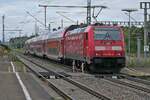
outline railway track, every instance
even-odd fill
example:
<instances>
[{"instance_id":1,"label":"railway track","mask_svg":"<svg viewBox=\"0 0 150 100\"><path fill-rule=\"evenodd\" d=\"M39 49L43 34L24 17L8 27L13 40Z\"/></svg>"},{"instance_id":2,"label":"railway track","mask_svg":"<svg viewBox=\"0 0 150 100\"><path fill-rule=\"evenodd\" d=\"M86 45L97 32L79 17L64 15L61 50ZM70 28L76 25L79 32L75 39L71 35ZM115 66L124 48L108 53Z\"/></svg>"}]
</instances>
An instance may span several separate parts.
<instances>
[{"instance_id":1,"label":"railway track","mask_svg":"<svg viewBox=\"0 0 150 100\"><path fill-rule=\"evenodd\" d=\"M140 83L147 85L150 85L150 81L138 78L138 77L131 75L133 76L123 73L119 73L121 74L94 74L94 76L98 78L102 78L116 76L120 78L124 78L129 80L132 81ZM72 72L72 70L71 66L66 65L59 63L59 65L63 65L61 67L61 69L63 69L68 72ZM44 59L37 57L36 58L45 62L46 60L46 63L50 62L54 64L54 65L58 65L58 62L52 60L46 59L42 60ZM22 52L18 52L21 54L22 54ZM34 57L32 55L29 56ZM87 72L86 72L87 74L89 73Z\"/></svg>"},{"instance_id":2,"label":"railway track","mask_svg":"<svg viewBox=\"0 0 150 100\"><path fill-rule=\"evenodd\" d=\"M40 73L36 71L30 67L29 66L29 65L22 60L21 60L26 66L28 69L29 69L38 77L43 81L45 81L48 85L49 86L57 93L63 98L66 100L74 100L74 99L62 91L58 88L52 83L48 80L47 79L46 77L45 77ZM18 58L20 58L19 55Z\"/></svg>"},{"instance_id":3,"label":"railway track","mask_svg":"<svg viewBox=\"0 0 150 100\"><path fill-rule=\"evenodd\" d=\"M65 70L67 72L72 72L72 67L68 65L63 64L51 59L51 60L47 58L39 57L41 56L31 55L30 54L26 56L33 58L34 58L43 62L44 63L56 65L59 69L61 65L61 69ZM17 52L19 51L16 52L20 55L23 55L23 52L19 52L21 51ZM58 65L59 63L59 67Z\"/></svg>"},{"instance_id":4,"label":"railway track","mask_svg":"<svg viewBox=\"0 0 150 100\"><path fill-rule=\"evenodd\" d=\"M21 55L17 56L26 66L28 66L29 69L35 74L39 77L40 77L45 81L49 83L47 84L51 84L50 85L55 91L59 91L57 93L65 99L68 100L72 100L74 99L62 91L60 90L53 84L49 81L47 81L47 79L40 73L35 71L27 64L22 60L20 59L22 59L26 60L35 65L47 71L48 72L53 73L55 76L60 77L64 80L83 90L92 95L102 100L111 100L111 99L103 95L98 92L94 91L93 89L89 88L83 84L71 79L71 78L66 77L64 74L61 74L49 69L48 69L42 65L38 63L31 60L31 59L24 57L26 56Z\"/></svg>"},{"instance_id":5,"label":"railway track","mask_svg":"<svg viewBox=\"0 0 150 100\"><path fill-rule=\"evenodd\" d=\"M127 74L122 73L120 74L116 74L112 75L114 74L110 75L98 75L94 77L99 78L103 78L109 81L119 84L129 87L142 91L148 93L150 93L150 89L148 88L143 87L135 84L133 84L119 80L122 79L126 79L132 82L140 83L144 85L150 86L150 81L145 80L138 78L134 76L127 75Z\"/></svg>"},{"instance_id":6,"label":"railway track","mask_svg":"<svg viewBox=\"0 0 150 100\"><path fill-rule=\"evenodd\" d=\"M127 74L122 73L118 74L105 74L107 75L99 74L94 76L97 78L113 78L114 75L114 78L121 79L127 79L127 80L139 83L146 85L149 85L150 87L150 81L142 79L139 78L135 76L131 76Z\"/></svg>"},{"instance_id":7,"label":"railway track","mask_svg":"<svg viewBox=\"0 0 150 100\"><path fill-rule=\"evenodd\" d=\"M126 86L132 88L142 91L148 93L150 93L150 89L148 88L147 88L134 84L122 81L118 79L106 78L105 79L107 80L118 84ZM130 77L124 77L127 79L134 82L138 82L143 84L146 83L147 85L148 82L138 79Z\"/></svg>"},{"instance_id":8,"label":"railway track","mask_svg":"<svg viewBox=\"0 0 150 100\"><path fill-rule=\"evenodd\" d=\"M130 76L125 74L123 74L125 79L129 79L128 80L140 83L147 85L149 85L150 87L150 81L138 78L134 76Z\"/></svg>"},{"instance_id":9,"label":"railway track","mask_svg":"<svg viewBox=\"0 0 150 100\"><path fill-rule=\"evenodd\" d=\"M134 77L135 76L130 76L126 74L121 74L123 73L119 74L109 75L105 75L104 74L104 79L108 79L106 80L119 84L124 85L124 86L132 88L138 90L142 91L146 93L150 93L150 89L136 85L137 84L133 84L126 82L120 81L122 80L112 78L111 76L116 76L122 79L123 79L123 78L134 82L141 83L145 85L150 85L150 82L145 80ZM59 76L63 78L60 74L59 72L57 75L58 76ZM46 67L45 69L46 65L45 67L43 66L40 67L44 67L44 69L48 70L47 69ZM36 65L37 63L36 61L36 63L31 60L31 62L35 63ZM103 75L100 75L100 77L103 76ZM98 97L96 95L98 95L97 93L95 96ZM102 99L101 96L100 98ZM78 87L80 87L79 85ZM99 75L98 76L99 78Z\"/></svg>"}]
</instances>

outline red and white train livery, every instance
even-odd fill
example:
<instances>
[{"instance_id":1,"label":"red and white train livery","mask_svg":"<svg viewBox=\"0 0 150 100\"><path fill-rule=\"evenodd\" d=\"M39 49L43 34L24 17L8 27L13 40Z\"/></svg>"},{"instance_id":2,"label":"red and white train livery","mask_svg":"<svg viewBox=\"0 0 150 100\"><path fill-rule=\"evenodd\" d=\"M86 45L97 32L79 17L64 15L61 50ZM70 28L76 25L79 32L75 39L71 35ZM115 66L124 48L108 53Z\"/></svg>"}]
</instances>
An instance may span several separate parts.
<instances>
[{"instance_id":1,"label":"red and white train livery","mask_svg":"<svg viewBox=\"0 0 150 100\"><path fill-rule=\"evenodd\" d=\"M60 29L60 30L43 35L27 40L25 44L26 52L40 56L45 56L51 59L60 61L65 62L70 62L70 63L74 62L78 68L82 64L83 64L89 69L93 71L104 72L119 72L124 66L125 68L125 49L124 34L121 28L117 26L94 25L85 26L73 25L64 29Z\"/></svg>"}]
</instances>

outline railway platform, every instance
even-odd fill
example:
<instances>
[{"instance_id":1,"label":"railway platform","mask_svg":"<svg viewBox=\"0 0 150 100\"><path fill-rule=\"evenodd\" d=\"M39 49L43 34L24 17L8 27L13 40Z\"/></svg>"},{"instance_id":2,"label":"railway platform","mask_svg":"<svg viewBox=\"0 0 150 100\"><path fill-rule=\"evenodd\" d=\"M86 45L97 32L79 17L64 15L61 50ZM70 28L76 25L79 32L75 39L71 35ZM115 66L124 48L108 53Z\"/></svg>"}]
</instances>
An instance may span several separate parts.
<instances>
[{"instance_id":1,"label":"railway platform","mask_svg":"<svg viewBox=\"0 0 150 100\"><path fill-rule=\"evenodd\" d=\"M52 97L48 94L47 90L43 88L42 84L38 82L32 74L18 62L14 61L16 62L11 61L11 59L6 55L4 55L0 57L0 100L52 100Z\"/></svg>"}]
</instances>

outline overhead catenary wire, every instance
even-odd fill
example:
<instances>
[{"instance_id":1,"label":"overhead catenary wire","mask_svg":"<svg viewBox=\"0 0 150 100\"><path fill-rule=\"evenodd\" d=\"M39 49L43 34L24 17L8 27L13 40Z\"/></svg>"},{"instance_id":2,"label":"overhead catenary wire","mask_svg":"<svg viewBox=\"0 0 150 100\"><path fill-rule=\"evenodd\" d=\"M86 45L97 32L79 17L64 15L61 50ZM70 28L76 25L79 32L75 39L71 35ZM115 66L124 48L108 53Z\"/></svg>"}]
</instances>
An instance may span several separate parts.
<instances>
[{"instance_id":1,"label":"overhead catenary wire","mask_svg":"<svg viewBox=\"0 0 150 100\"><path fill-rule=\"evenodd\" d=\"M45 24L39 20L29 12L27 11L25 12L29 15L42 25L45 26Z\"/></svg>"},{"instance_id":2,"label":"overhead catenary wire","mask_svg":"<svg viewBox=\"0 0 150 100\"><path fill-rule=\"evenodd\" d=\"M91 2L91 0L87 0L87 5L85 6L67 6L53 5L39 5L39 7L45 7L43 8L51 7L64 8L86 8L87 10L87 23L88 25L91 24L91 8L108 8L106 6L98 5L93 5L92 7ZM46 16L46 12L45 11L45 16ZM46 17L45 18L46 21Z\"/></svg>"},{"instance_id":3,"label":"overhead catenary wire","mask_svg":"<svg viewBox=\"0 0 150 100\"><path fill-rule=\"evenodd\" d=\"M70 21L71 21L71 22L76 24L77 22L68 17L64 15L60 12L55 12L58 14L61 16L62 16L66 19Z\"/></svg>"}]
</instances>

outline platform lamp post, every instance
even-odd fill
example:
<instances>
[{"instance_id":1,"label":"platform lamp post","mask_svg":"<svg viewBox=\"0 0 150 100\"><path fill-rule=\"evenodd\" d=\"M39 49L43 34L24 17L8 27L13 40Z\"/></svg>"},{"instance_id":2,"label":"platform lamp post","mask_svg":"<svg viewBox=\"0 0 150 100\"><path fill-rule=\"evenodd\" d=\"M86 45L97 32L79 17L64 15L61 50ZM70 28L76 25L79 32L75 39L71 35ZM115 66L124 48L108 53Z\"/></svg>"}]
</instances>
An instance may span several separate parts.
<instances>
[{"instance_id":1,"label":"platform lamp post","mask_svg":"<svg viewBox=\"0 0 150 100\"><path fill-rule=\"evenodd\" d=\"M128 22L129 27L128 40L128 55L130 59L131 47L131 13L139 10L131 8L126 8L128 9L122 9L122 11L124 11L128 13L129 15L129 24Z\"/></svg>"}]
</instances>

